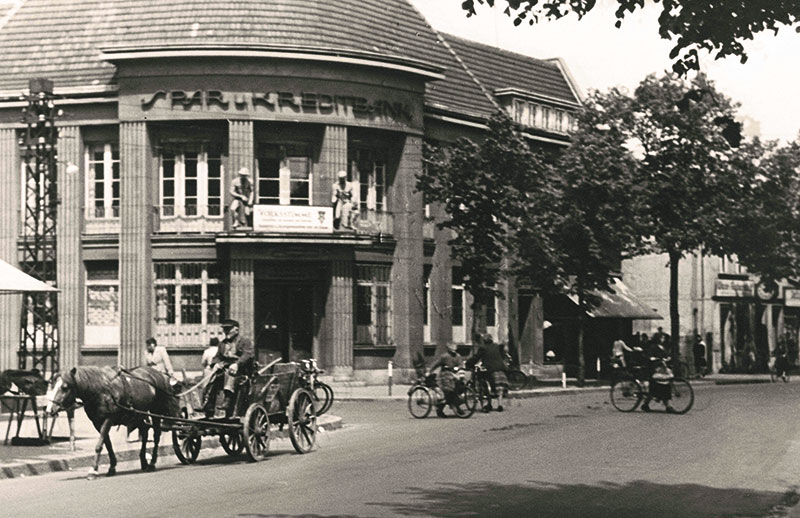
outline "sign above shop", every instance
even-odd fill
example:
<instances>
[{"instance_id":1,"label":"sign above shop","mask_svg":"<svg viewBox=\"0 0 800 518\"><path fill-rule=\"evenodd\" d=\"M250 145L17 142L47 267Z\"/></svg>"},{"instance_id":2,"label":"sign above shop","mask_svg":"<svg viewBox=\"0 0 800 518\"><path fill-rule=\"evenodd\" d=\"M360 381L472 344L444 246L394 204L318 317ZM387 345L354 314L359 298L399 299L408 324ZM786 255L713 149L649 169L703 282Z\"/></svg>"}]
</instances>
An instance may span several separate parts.
<instances>
[{"instance_id":1,"label":"sign above shop","mask_svg":"<svg viewBox=\"0 0 800 518\"><path fill-rule=\"evenodd\" d=\"M743 298L747 297L752 298L755 293L755 283L751 280L723 279L717 279L715 286L715 297L726 297Z\"/></svg>"},{"instance_id":2,"label":"sign above shop","mask_svg":"<svg viewBox=\"0 0 800 518\"><path fill-rule=\"evenodd\" d=\"M800 307L800 289L796 288L788 288L788 287L784 289L785 307Z\"/></svg>"},{"instance_id":3,"label":"sign above shop","mask_svg":"<svg viewBox=\"0 0 800 518\"><path fill-rule=\"evenodd\" d=\"M198 90L194 91L174 90L160 90L140 99L141 108L143 112L160 109L187 111L198 110L209 110L231 112L256 112L261 111L288 114L306 113L324 115L340 115L381 119L389 119L404 123L413 122L413 112L407 104L380 99L371 100L360 96L307 92L275 91L268 92L232 93L215 90Z\"/></svg>"},{"instance_id":4,"label":"sign above shop","mask_svg":"<svg viewBox=\"0 0 800 518\"><path fill-rule=\"evenodd\" d=\"M253 211L253 228L254 232L277 233L333 233L333 209L329 207L265 205L255 205Z\"/></svg>"}]
</instances>

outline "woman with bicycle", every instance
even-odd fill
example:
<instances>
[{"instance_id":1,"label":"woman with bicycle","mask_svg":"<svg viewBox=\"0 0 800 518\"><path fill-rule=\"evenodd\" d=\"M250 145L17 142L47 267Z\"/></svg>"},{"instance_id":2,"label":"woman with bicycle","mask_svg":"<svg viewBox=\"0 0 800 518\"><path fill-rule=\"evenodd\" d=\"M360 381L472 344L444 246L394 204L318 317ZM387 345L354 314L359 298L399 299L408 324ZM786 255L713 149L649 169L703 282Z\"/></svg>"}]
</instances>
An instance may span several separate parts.
<instances>
[{"instance_id":1,"label":"woman with bicycle","mask_svg":"<svg viewBox=\"0 0 800 518\"><path fill-rule=\"evenodd\" d=\"M481 343L478 350L467 362L467 367L470 368L480 361L485 369L491 392L488 405L484 407L483 411L488 412L492 410L491 398L497 398L498 402L497 411L503 412L503 402L504 394L509 386L508 379L505 372L506 368L504 355L502 354L500 345L494 343L490 335L486 334L481 337Z\"/></svg>"},{"instance_id":2,"label":"woman with bicycle","mask_svg":"<svg viewBox=\"0 0 800 518\"><path fill-rule=\"evenodd\" d=\"M666 347L666 334L660 339L653 341L646 351L646 358L648 358L649 374L649 388L644 403L641 407L643 411L648 412L651 410L649 406L650 401L655 398L663 402L668 413L675 412L670 403L671 393L671 389L668 383L663 382L673 375L667 366L669 359L669 354Z\"/></svg>"}]
</instances>

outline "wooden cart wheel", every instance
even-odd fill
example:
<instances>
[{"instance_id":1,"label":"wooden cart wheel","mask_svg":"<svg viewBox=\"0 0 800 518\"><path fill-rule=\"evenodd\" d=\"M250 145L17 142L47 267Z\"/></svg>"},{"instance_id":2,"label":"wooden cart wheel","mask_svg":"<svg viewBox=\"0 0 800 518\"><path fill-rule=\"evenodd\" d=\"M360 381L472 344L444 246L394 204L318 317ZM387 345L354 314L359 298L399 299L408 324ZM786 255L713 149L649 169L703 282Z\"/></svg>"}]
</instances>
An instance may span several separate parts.
<instances>
[{"instance_id":1,"label":"wooden cart wheel","mask_svg":"<svg viewBox=\"0 0 800 518\"><path fill-rule=\"evenodd\" d=\"M220 443L224 451L230 456L236 456L240 454L244 448L244 441L241 433L237 431L238 432L225 432L219 435Z\"/></svg>"},{"instance_id":2,"label":"wooden cart wheel","mask_svg":"<svg viewBox=\"0 0 800 518\"><path fill-rule=\"evenodd\" d=\"M269 448L269 418L266 409L260 403L253 403L248 408L243 421L243 442L246 449L248 458L252 461L256 462L263 459L267 456Z\"/></svg>"},{"instance_id":3,"label":"wooden cart wheel","mask_svg":"<svg viewBox=\"0 0 800 518\"><path fill-rule=\"evenodd\" d=\"M201 447L201 436L196 434L191 430L180 430L172 429L172 435L173 449L181 464L193 464L196 460L199 454Z\"/></svg>"},{"instance_id":4,"label":"wooden cart wheel","mask_svg":"<svg viewBox=\"0 0 800 518\"><path fill-rule=\"evenodd\" d=\"M309 452L314 446L317 430L317 414L313 395L307 389L298 389L292 394L286 411L289 437L296 451L301 454Z\"/></svg>"}]
</instances>

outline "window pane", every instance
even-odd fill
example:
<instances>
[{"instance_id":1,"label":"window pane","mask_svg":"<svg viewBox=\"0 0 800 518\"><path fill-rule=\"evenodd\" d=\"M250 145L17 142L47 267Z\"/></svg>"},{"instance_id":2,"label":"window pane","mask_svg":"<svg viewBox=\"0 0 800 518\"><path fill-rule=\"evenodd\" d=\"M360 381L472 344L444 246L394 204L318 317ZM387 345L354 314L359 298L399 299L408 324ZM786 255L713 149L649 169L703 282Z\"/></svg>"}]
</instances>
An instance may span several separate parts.
<instances>
[{"instance_id":1,"label":"window pane","mask_svg":"<svg viewBox=\"0 0 800 518\"><path fill-rule=\"evenodd\" d=\"M202 287L199 283L194 285L181 285L181 322L184 324L198 324L202 323L201 316L202 302L201 293Z\"/></svg>"},{"instance_id":2,"label":"window pane","mask_svg":"<svg viewBox=\"0 0 800 518\"><path fill-rule=\"evenodd\" d=\"M174 280L176 277L176 263L155 263L156 279L165 279Z\"/></svg>"},{"instance_id":3,"label":"window pane","mask_svg":"<svg viewBox=\"0 0 800 518\"><path fill-rule=\"evenodd\" d=\"M458 288L458 289L455 288L451 290L452 294L452 326L460 326L464 325L463 318L463 289Z\"/></svg>"},{"instance_id":4,"label":"window pane","mask_svg":"<svg viewBox=\"0 0 800 518\"><path fill-rule=\"evenodd\" d=\"M162 285L160 286L156 286L156 319L159 324L176 324L175 301L175 291L176 287L173 285Z\"/></svg>"},{"instance_id":5,"label":"window pane","mask_svg":"<svg viewBox=\"0 0 800 518\"><path fill-rule=\"evenodd\" d=\"M183 279L200 279L202 276L203 264L199 263L190 263L186 264L181 264L181 275Z\"/></svg>"},{"instance_id":6,"label":"window pane","mask_svg":"<svg viewBox=\"0 0 800 518\"><path fill-rule=\"evenodd\" d=\"M308 205L310 200L309 196L309 182L291 181L291 205Z\"/></svg>"},{"instance_id":7,"label":"window pane","mask_svg":"<svg viewBox=\"0 0 800 518\"><path fill-rule=\"evenodd\" d=\"M110 326L119 325L118 300L118 287L106 285L87 285L87 325Z\"/></svg>"},{"instance_id":8,"label":"window pane","mask_svg":"<svg viewBox=\"0 0 800 518\"><path fill-rule=\"evenodd\" d=\"M385 345L390 343L390 308L389 302L390 298L388 285L380 285L376 287L376 330L375 328L376 343Z\"/></svg>"},{"instance_id":9,"label":"window pane","mask_svg":"<svg viewBox=\"0 0 800 518\"><path fill-rule=\"evenodd\" d=\"M356 321L357 325L369 325L372 323L371 304L372 288L369 286L364 286L360 285L356 287Z\"/></svg>"},{"instance_id":10,"label":"window pane","mask_svg":"<svg viewBox=\"0 0 800 518\"><path fill-rule=\"evenodd\" d=\"M222 286L218 284L209 284L207 287L208 298L206 312L206 322L209 324L217 324L221 321L222 307Z\"/></svg>"}]
</instances>

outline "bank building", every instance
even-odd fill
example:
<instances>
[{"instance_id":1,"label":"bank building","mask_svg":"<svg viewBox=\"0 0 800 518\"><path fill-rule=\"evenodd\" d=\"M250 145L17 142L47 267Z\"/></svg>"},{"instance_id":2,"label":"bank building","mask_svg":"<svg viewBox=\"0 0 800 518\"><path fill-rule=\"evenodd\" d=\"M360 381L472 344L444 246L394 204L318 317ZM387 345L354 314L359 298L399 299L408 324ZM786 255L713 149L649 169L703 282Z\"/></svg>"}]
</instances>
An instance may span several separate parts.
<instances>
[{"instance_id":1,"label":"bank building","mask_svg":"<svg viewBox=\"0 0 800 518\"><path fill-rule=\"evenodd\" d=\"M52 80L58 110L58 164L57 276L61 364L140 364L146 338L153 336L168 349L177 369L195 370L210 339L222 335L217 322L228 317L241 321L243 333L255 339L259 360L276 354L288 359L315 357L333 376L363 379L381 375L390 360L402 370L419 351L429 356L449 341L469 346L470 298L464 291L458 265L451 261L447 233L435 227L438 215L415 188L424 141L451 142L460 137L479 137L493 111L506 110L522 126L533 147L564 148L582 99L564 63L558 59L539 60L437 32L409 2L401 0L323 2L319 0L172 1L115 0L101 4L62 0L29 0L7 10L0 22L0 222L0 259L19 265L24 234L21 218L25 208L22 156L17 142L22 131L20 94L34 77ZM513 339L515 356L524 364L545 362L542 301L523 284L514 284L486 315L488 330L498 340ZM20 322L20 301L10 296L0 308L0 369L16 367ZM252 184L253 202L238 225L231 185L241 175ZM333 195L341 171L352 195L351 219L338 218Z\"/></svg>"}]
</instances>

